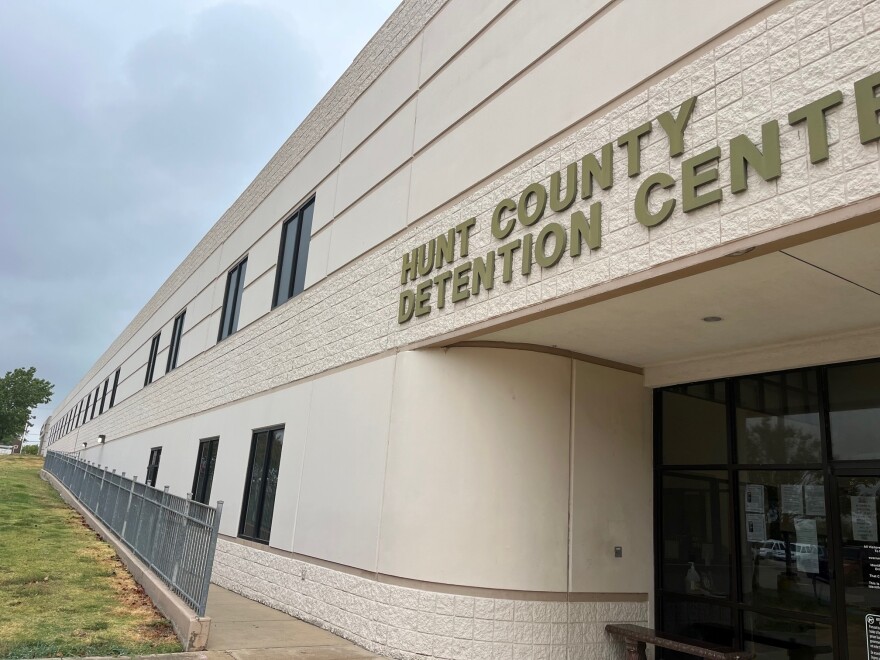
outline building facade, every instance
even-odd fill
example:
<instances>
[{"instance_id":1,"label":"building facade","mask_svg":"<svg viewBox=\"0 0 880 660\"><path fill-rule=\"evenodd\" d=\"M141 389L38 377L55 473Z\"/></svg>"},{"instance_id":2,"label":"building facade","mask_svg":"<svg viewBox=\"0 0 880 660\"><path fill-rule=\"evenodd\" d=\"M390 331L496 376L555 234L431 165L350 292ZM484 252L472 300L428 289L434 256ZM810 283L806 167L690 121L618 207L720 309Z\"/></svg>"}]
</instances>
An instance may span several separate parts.
<instances>
[{"instance_id":1,"label":"building facade","mask_svg":"<svg viewBox=\"0 0 880 660\"><path fill-rule=\"evenodd\" d=\"M880 555L877 508L880 486L880 134L880 3L863 0L610 0L405 0L295 133L53 413L47 446L225 507L213 578L218 584L336 632L374 651L399 659L506 660L622 657L621 646L603 632L607 622L641 622L686 639L755 650L757 657L880 658Z\"/></svg>"}]
</instances>

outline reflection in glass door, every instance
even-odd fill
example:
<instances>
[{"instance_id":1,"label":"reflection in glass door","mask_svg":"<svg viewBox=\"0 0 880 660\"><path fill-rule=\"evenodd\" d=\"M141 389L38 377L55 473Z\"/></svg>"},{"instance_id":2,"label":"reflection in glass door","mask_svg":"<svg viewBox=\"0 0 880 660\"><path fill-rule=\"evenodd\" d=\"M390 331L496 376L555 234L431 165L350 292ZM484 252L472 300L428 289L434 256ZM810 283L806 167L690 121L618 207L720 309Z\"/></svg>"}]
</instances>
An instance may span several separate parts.
<instances>
[{"instance_id":1,"label":"reflection in glass door","mask_svg":"<svg viewBox=\"0 0 880 660\"><path fill-rule=\"evenodd\" d=\"M880 359L672 386L655 392L655 451L657 627L666 634L755 652L759 660L801 658L847 660L880 660L880 441ZM662 658L685 657L663 652Z\"/></svg>"},{"instance_id":2,"label":"reflection in glass door","mask_svg":"<svg viewBox=\"0 0 880 660\"><path fill-rule=\"evenodd\" d=\"M872 660L880 656L880 542L878 538L878 509L880 494L880 470L871 476L837 476L837 501L839 516L840 550L838 564L844 609L840 614L841 627L845 628L849 660ZM869 655L868 647L873 642L876 646Z\"/></svg>"}]
</instances>

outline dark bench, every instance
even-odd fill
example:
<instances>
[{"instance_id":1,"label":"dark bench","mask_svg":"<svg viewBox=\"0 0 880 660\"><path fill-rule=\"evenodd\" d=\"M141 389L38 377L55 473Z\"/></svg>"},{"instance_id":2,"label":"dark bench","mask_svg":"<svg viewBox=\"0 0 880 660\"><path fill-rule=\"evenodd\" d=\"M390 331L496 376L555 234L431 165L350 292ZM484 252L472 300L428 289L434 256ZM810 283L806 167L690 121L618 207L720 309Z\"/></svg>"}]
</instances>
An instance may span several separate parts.
<instances>
[{"instance_id":1,"label":"dark bench","mask_svg":"<svg viewBox=\"0 0 880 660\"><path fill-rule=\"evenodd\" d=\"M749 660L755 657L754 653L710 645L698 645L691 643L686 643L666 637L649 628L631 624L608 624L604 630L611 635L623 638L626 648L626 660L646 660L646 644L647 644L693 655L698 657L715 660Z\"/></svg>"}]
</instances>

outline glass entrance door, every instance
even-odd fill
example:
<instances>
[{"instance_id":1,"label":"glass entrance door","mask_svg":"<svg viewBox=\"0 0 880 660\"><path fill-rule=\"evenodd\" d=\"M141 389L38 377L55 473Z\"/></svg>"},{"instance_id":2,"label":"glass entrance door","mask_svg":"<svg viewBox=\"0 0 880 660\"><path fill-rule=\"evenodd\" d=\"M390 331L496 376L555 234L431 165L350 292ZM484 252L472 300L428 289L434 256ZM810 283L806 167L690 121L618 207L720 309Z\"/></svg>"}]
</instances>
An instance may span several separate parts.
<instances>
[{"instance_id":1,"label":"glass entrance door","mask_svg":"<svg viewBox=\"0 0 880 660\"><path fill-rule=\"evenodd\" d=\"M836 498L839 532L837 563L839 597L844 606L838 614L838 626L844 633L849 660L877 660L880 656L880 541L878 537L880 498L880 469L851 471L839 474L836 478Z\"/></svg>"},{"instance_id":2,"label":"glass entrance door","mask_svg":"<svg viewBox=\"0 0 880 660\"><path fill-rule=\"evenodd\" d=\"M824 660L880 660L880 425L880 359L670 386L655 392L656 627L668 635L753 651L759 660L819 659ZM678 654L660 653L659 658L685 658Z\"/></svg>"}]
</instances>

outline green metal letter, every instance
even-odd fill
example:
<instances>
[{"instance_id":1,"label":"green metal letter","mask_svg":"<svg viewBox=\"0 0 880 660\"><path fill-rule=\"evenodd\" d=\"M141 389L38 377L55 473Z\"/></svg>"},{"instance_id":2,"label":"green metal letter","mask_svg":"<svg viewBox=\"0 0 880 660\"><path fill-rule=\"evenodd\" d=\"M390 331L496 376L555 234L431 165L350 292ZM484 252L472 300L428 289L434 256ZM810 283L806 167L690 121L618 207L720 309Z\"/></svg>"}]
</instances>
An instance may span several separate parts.
<instances>
[{"instance_id":1,"label":"green metal letter","mask_svg":"<svg viewBox=\"0 0 880 660\"><path fill-rule=\"evenodd\" d=\"M400 294L398 319L399 325L408 321L413 317L415 303L415 292L411 289L407 289Z\"/></svg>"},{"instance_id":2,"label":"green metal letter","mask_svg":"<svg viewBox=\"0 0 880 660\"><path fill-rule=\"evenodd\" d=\"M581 255L582 243L583 238L585 235L588 249L598 249L601 245L601 213L602 207L601 202L594 202L590 207L590 218L588 222L583 212L579 211L574 212L571 217L570 257L575 257Z\"/></svg>"},{"instance_id":3,"label":"green metal letter","mask_svg":"<svg viewBox=\"0 0 880 660\"><path fill-rule=\"evenodd\" d=\"M470 279L468 274L472 266L471 262L467 262L455 268L453 272L451 301L454 303L467 299L470 295L468 288Z\"/></svg>"},{"instance_id":4,"label":"green metal letter","mask_svg":"<svg viewBox=\"0 0 880 660\"><path fill-rule=\"evenodd\" d=\"M682 162L682 210L686 213L722 200L722 192L720 187L701 194L696 193L698 187L717 181L719 176L717 167L707 168L697 173L697 169L720 158L721 153L720 148L716 146Z\"/></svg>"},{"instance_id":5,"label":"green metal letter","mask_svg":"<svg viewBox=\"0 0 880 660\"><path fill-rule=\"evenodd\" d=\"M550 185L550 193L549 204L552 211L559 212L564 211L571 206L574 201L577 190L577 162L569 164L566 170L566 189L564 198L561 197L561 172L558 171L551 174Z\"/></svg>"},{"instance_id":6,"label":"green metal letter","mask_svg":"<svg viewBox=\"0 0 880 660\"><path fill-rule=\"evenodd\" d=\"M401 285L406 284L407 280L415 280L417 276L416 271L416 249L411 252L408 252L403 255L402 262L401 279L400 281Z\"/></svg>"},{"instance_id":7,"label":"green metal letter","mask_svg":"<svg viewBox=\"0 0 880 660\"><path fill-rule=\"evenodd\" d=\"M502 270L503 274L502 281L505 283L509 283L512 279L512 269L513 253L521 247L521 239L516 239L497 248L497 253L503 260L503 266Z\"/></svg>"},{"instance_id":8,"label":"green metal letter","mask_svg":"<svg viewBox=\"0 0 880 660\"><path fill-rule=\"evenodd\" d=\"M880 72L873 74L854 83L858 123L861 143L866 144L880 139L880 124L878 124L878 111L880 111L880 100L876 95L877 88L880 87Z\"/></svg>"},{"instance_id":9,"label":"green metal letter","mask_svg":"<svg viewBox=\"0 0 880 660\"><path fill-rule=\"evenodd\" d=\"M731 191L736 194L748 189L748 165L752 166L766 182L778 178L781 174L781 161L779 124L775 119L762 125L762 138L763 154L747 136L741 135L734 137L730 142L731 184Z\"/></svg>"},{"instance_id":10,"label":"green metal letter","mask_svg":"<svg viewBox=\"0 0 880 660\"><path fill-rule=\"evenodd\" d=\"M414 315L418 317L428 314L432 309L429 303L431 295L430 294L431 287L433 286L433 280L429 279L420 283L416 286L415 305Z\"/></svg>"},{"instance_id":11,"label":"green metal letter","mask_svg":"<svg viewBox=\"0 0 880 660\"><path fill-rule=\"evenodd\" d=\"M455 259L455 229L449 229L448 232L437 237L436 242L435 268L441 268L445 260L447 264L453 263Z\"/></svg>"},{"instance_id":12,"label":"green metal letter","mask_svg":"<svg viewBox=\"0 0 880 660\"><path fill-rule=\"evenodd\" d=\"M523 235L522 246L523 251L521 269L521 273L524 275L529 275L531 271L533 252L533 237L531 233Z\"/></svg>"},{"instance_id":13,"label":"green metal letter","mask_svg":"<svg viewBox=\"0 0 880 660\"><path fill-rule=\"evenodd\" d=\"M583 157L581 162L582 176L582 180L581 184L582 188L581 195L582 199L587 199L591 197L593 193L593 179L597 182L601 189L606 190L610 188L613 184L613 143L608 143L601 148L602 160L601 165L594 154L589 154Z\"/></svg>"},{"instance_id":14,"label":"green metal letter","mask_svg":"<svg viewBox=\"0 0 880 660\"><path fill-rule=\"evenodd\" d=\"M460 254L461 257L465 257L468 255L469 245L469 238L471 229L473 228L476 222L476 218L469 218L468 220L464 221L456 226L455 230L460 236L461 241Z\"/></svg>"},{"instance_id":15,"label":"green metal letter","mask_svg":"<svg viewBox=\"0 0 880 660\"><path fill-rule=\"evenodd\" d=\"M433 281L438 290L437 303L437 308L442 310L445 306L446 292L446 284L452 277L452 270L447 270L434 277Z\"/></svg>"},{"instance_id":16,"label":"green metal letter","mask_svg":"<svg viewBox=\"0 0 880 660\"><path fill-rule=\"evenodd\" d=\"M663 113L658 117L658 121L668 136L670 157L675 157L680 156L684 150L684 132L695 107L697 97L695 96L685 101L680 107L678 116L674 117L669 111Z\"/></svg>"},{"instance_id":17,"label":"green metal letter","mask_svg":"<svg viewBox=\"0 0 880 660\"><path fill-rule=\"evenodd\" d=\"M418 247L416 254L416 261L418 273L419 276L424 276L433 271L435 255L435 241L433 238L431 241Z\"/></svg>"},{"instance_id":18,"label":"green metal letter","mask_svg":"<svg viewBox=\"0 0 880 660\"><path fill-rule=\"evenodd\" d=\"M477 257L473 262L473 273L471 293L475 296L479 294L481 288L487 290L491 290L494 286L495 260L495 251L490 251L486 256L485 260L481 257Z\"/></svg>"},{"instance_id":19,"label":"green metal letter","mask_svg":"<svg viewBox=\"0 0 880 660\"><path fill-rule=\"evenodd\" d=\"M502 239L508 236L514 228L516 220L512 217L509 218L509 222L503 227L501 225L501 215L506 211L516 211L516 204L511 198L505 198L498 203L493 213L491 227L491 231L494 237L498 239Z\"/></svg>"},{"instance_id":20,"label":"green metal letter","mask_svg":"<svg viewBox=\"0 0 880 660\"><path fill-rule=\"evenodd\" d=\"M807 136L809 147L810 159L813 164L827 160L829 156L829 149L827 133L827 126L825 113L843 102L843 94L839 91L835 91L820 99L791 112L788 117L789 123L793 125L806 121Z\"/></svg>"},{"instance_id":21,"label":"green metal letter","mask_svg":"<svg viewBox=\"0 0 880 660\"><path fill-rule=\"evenodd\" d=\"M628 177L635 177L641 173L640 159L641 152L640 143L641 137L650 133L652 129L652 123L650 121L624 134L618 138L618 147L627 147L628 167Z\"/></svg>"},{"instance_id":22,"label":"green metal letter","mask_svg":"<svg viewBox=\"0 0 880 660\"><path fill-rule=\"evenodd\" d=\"M543 215L546 206L547 198L547 192L543 185L539 183L533 183L525 188L520 196L518 206L518 216L520 223L526 226L530 226L536 223ZM529 197L535 196L536 206L533 212L529 213L528 209Z\"/></svg>"},{"instance_id":23,"label":"green metal letter","mask_svg":"<svg viewBox=\"0 0 880 660\"><path fill-rule=\"evenodd\" d=\"M548 268L554 266L559 260L565 251L567 236L564 228L558 223L553 222L547 224L541 231L538 236L536 243L535 258L537 263L543 268ZM546 244L551 233L554 237L555 241L553 252L548 255L546 252Z\"/></svg>"},{"instance_id":24,"label":"green metal letter","mask_svg":"<svg viewBox=\"0 0 880 660\"><path fill-rule=\"evenodd\" d=\"M668 174L660 172L649 176L642 183L637 192L635 202L635 212L638 222L647 227L656 226L668 219L675 207L675 198L665 200L657 212L652 214L648 205L648 200L652 191L658 187L665 189L671 188L675 183L674 178Z\"/></svg>"}]
</instances>

